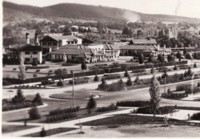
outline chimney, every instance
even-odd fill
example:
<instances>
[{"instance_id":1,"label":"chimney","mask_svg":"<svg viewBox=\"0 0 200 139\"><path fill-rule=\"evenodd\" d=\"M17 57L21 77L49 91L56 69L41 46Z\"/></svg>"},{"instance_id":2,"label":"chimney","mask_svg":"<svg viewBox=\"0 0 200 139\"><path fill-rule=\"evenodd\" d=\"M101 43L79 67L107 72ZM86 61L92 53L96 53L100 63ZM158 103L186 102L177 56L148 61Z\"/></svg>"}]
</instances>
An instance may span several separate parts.
<instances>
[{"instance_id":1,"label":"chimney","mask_svg":"<svg viewBox=\"0 0 200 139\"><path fill-rule=\"evenodd\" d=\"M35 33L35 45L39 45L38 33Z\"/></svg>"},{"instance_id":2,"label":"chimney","mask_svg":"<svg viewBox=\"0 0 200 139\"><path fill-rule=\"evenodd\" d=\"M29 33L26 33L26 43L29 44L30 44L30 42Z\"/></svg>"}]
</instances>

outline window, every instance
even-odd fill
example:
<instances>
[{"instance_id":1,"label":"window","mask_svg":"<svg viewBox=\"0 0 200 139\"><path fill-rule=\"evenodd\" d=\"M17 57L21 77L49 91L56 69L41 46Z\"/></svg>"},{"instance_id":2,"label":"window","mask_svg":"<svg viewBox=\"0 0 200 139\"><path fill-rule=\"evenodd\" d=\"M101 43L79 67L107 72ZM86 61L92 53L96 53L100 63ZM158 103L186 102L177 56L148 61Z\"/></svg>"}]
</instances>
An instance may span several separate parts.
<instances>
[{"instance_id":1,"label":"window","mask_svg":"<svg viewBox=\"0 0 200 139\"><path fill-rule=\"evenodd\" d=\"M50 42L48 42L48 46L51 46L53 44Z\"/></svg>"},{"instance_id":2,"label":"window","mask_svg":"<svg viewBox=\"0 0 200 139\"><path fill-rule=\"evenodd\" d=\"M37 58L33 58L33 61L38 61L38 59Z\"/></svg>"},{"instance_id":3,"label":"window","mask_svg":"<svg viewBox=\"0 0 200 139\"><path fill-rule=\"evenodd\" d=\"M53 46L57 46L57 43L55 42L54 41Z\"/></svg>"},{"instance_id":4,"label":"window","mask_svg":"<svg viewBox=\"0 0 200 139\"><path fill-rule=\"evenodd\" d=\"M46 42L42 42L43 45L45 46L47 43Z\"/></svg>"},{"instance_id":5,"label":"window","mask_svg":"<svg viewBox=\"0 0 200 139\"><path fill-rule=\"evenodd\" d=\"M25 50L25 54L30 54L30 52L26 51Z\"/></svg>"},{"instance_id":6,"label":"window","mask_svg":"<svg viewBox=\"0 0 200 139\"><path fill-rule=\"evenodd\" d=\"M33 54L37 54L39 52L34 51Z\"/></svg>"}]
</instances>

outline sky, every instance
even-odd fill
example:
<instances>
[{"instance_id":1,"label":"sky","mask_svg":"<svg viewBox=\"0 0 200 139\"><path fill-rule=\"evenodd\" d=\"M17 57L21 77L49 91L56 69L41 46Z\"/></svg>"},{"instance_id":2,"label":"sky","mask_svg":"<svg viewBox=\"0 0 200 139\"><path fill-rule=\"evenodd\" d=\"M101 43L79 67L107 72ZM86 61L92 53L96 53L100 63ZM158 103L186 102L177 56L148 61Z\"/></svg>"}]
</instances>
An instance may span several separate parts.
<instances>
[{"instance_id":1,"label":"sky","mask_svg":"<svg viewBox=\"0 0 200 139\"><path fill-rule=\"evenodd\" d=\"M200 0L5 0L3 1L8 1L20 4L30 5L42 7L56 4L61 3L75 3L91 5L114 7L119 8L132 10L138 12L146 13L151 14L164 14L173 15L184 16L189 17L200 18Z\"/></svg>"}]
</instances>

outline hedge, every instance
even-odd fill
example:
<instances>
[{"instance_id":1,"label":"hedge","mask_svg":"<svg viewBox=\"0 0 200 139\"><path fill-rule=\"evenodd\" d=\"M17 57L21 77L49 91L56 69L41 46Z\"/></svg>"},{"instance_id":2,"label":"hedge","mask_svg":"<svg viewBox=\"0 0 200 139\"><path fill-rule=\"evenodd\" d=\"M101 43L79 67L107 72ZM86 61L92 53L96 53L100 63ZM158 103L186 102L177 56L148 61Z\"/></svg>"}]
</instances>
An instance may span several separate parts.
<instances>
[{"instance_id":1,"label":"hedge","mask_svg":"<svg viewBox=\"0 0 200 139\"><path fill-rule=\"evenodd\" d=\"M171 113L175 111L175 107L173 106L164 106L159 108L157 108L159 109L155 111L155 114L166 114ZM138 108L136 112L138 113L149 114L154 114L151 108L152 107L142 107Z\"/></svg>"},{"instance_id":2,"label":"hedge","mask_svg":"<svg viewBox=\"0 0 200 139\"><path fill-rule=\"evenodd\" d=\"M19 109L31 107L36 105L35 104L31 102L22 102L24 103L15 104L3 105L2 110L5 111L14 110Z\"/></svg>"},{"instance_id":3,"label":"hedge","mask_svg":"<svg viewBox=\"0 0 200 139\"><path fill-rule=\"evenodd\" d=\"M166 93L162 93L162 97L164 98L171 99L181 99L188 96L187 94L183 93L169 93L171 94Z\"/></svg>"},{"instance_id":4,"label":"hedge","mask_svg":"<svg viewBox=\"0 0 200 139\"><path fill-rule=\"evenodd\" d=\"M26 66L26 70L31 69L42 69L49 68L49 66Z\"/></svg>"},{"instance_id":5,"label":"hedge","mask_svg":"<svg viewBox=\"0 0 200 139\"><path fill-rule=\"evenodd\" d=\"M108 106L106 107L101 107L96 110L96 112L105 112L114 110L118 109L117 105L114 105L113 103Z\"/></svg>"},{"instance_id":6,"label":"hedge","mask_svg":"<svg viewBox=\"0 0 200 139\"><path fill-rule=\"evenodd\" d=\"M107 75L104 75L103 78L107 80L113 79L117 79L121 77L120 74L111 74Z\"/></svg>"},{"instance_id":7,"label":"hedge","mask_svg":"<svg viewBox=\"0 0 200 139\"><path fill-rule=\"evenodd\" d=\"M74 80L74 84L88 83L89 79L88 77L83 77L85 78L75 78ZM73 80L69 80L69 84L73 84Z\"/></svg>"},{"instance_id":8,"label":"hedge","mask_svg":"<svg viewBox=\"0 0 200 139\"><path fill-rule=\"evenodd\" d=\"M142 107L147 106L151 105L150 104L150 102L148 101L120 101L119 103L118 101L116 105L118 106L131 107L139 107L144 106Z\"/></svg>"},{"instance_id":9,"label":"hedge","mask_svg":"<svg viewBox=\"0 0 200 139\"><path fill-rule=\"evenodd\" d=\"M76 112L80 110L80 108L81 107L77 106L74 108L61 109L57 109L49 112L49 116L58 115L66 113Z\"/></svg>"},{"instance_id":10,"label":"hedge","mask_svg":"<svg viewBox=\"0 0 200 139\"><path fill-rule=\"evenodd\" d=\"M54 75L54 76L43 77L31 78L30 78L23 80L16 78L3 78L4 83L6 81L7 81L11 84L21 84L25 83L40 82L45 81L49 79L56 80L60 79L60 77ZM89 76L97 74L104 74L104 71L102 70L98 70L100 71L96 73L96 71L90 71L86 72L74 73L74 78L75 77ZM72 78L73 76L72 74L67 74L63 76L63 79Z\"/></svg>"},{"instance_id":11,"label":"hedge","mask_svg":"<svg viewBox=\"0 0 200 139\"><path fill-rule=\"evenodd\" d=\"M66 113L64 114L60 114L51 116L47 116L46 121L47 122L52 123L50 122L55 122L67 119L70 119L76 117L76 113Z\"/></svg>"}]
</instances>

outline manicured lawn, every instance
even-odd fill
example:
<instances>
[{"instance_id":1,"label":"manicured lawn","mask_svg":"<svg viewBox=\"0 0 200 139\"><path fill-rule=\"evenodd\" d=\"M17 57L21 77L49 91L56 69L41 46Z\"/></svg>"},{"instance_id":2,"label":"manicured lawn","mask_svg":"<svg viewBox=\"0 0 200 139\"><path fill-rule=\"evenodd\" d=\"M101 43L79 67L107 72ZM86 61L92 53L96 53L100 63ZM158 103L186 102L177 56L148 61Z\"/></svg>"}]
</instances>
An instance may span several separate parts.
<instances>
[{"instance_id":1,"label":"manicured lawn","mask_svg":"<svg viewBox=\"0 0 200 139\"><path fill-rule=\"evenodd\" d=\"M36 126L30 126L26 125L28 126L18 125L2 125L2 133L6 133L18 131L31 128L38 127Z\"/></svg>"},{"instance_id":2,"label":"manicured lawn","mask_svg":"<svg viewBox=\"0 0 200 139\"><path fill-rule=\"evenodd\" d=\"M109 126L124 125L141 124L164 124L164 118L160 117L146 116L130 115L117 115L115 116L106 118L98 120L91 121L83 123L82 124L82 125L93 126ZM176 124L180 125L187 124L186 122L177 120L171 120L171 118L168 122L170 123L168 124Z\"/></svg>"},{"instance_id":3,"label":"manicured lawn","mask_svg":"<svg viewBox=\"0 0 200 139\"><path fill-rule=\"evenodd\" d=\"M75 128L53 128L55 129L46 130L46 136L49 136L61 133L71 131L77 129ZM33 133L23 136L26 137L40 137L40 132L35 132L37 133Z\"/></svg>"}]
</instances>

